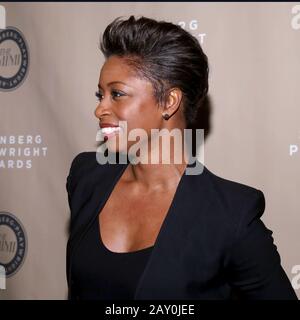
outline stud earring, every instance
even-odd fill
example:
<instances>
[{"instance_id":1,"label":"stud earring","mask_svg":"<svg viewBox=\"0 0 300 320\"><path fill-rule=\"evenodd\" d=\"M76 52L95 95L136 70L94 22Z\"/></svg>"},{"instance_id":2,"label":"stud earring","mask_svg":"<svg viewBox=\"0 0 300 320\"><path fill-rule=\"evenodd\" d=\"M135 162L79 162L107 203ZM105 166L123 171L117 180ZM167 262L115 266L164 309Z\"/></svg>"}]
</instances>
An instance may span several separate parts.
<instances>
[{"instance_id":1,"label":"stud earring","mask_svg":"<svg viewBox=\"0 0 300 320\"><path fill-rule=\"evenodd\" d=\"M170 117L170 115L166 113L161 116L166 120L168 120Z\"/></svg>"}]
</instances>

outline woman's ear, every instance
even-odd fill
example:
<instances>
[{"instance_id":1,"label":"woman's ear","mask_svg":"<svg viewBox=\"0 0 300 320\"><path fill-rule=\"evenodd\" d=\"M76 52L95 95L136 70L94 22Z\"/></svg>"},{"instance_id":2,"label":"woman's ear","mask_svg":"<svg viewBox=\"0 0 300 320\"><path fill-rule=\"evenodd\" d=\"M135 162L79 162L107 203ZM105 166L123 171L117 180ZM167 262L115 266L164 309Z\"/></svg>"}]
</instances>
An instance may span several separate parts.
<instances>
[{"instance_id":1,"label":"woman's ear","mask_svg":"<svg viewBox=\"0 0 300 320\"><path fill-rule=\"evenodd\" d=\"M167 97L163 112L164 114L168 114L170 117L175 113L176 113L179 108L181 104L182 98L182 91L178 88L173 88L168 90Z\"/></svg>"}]
</instances>

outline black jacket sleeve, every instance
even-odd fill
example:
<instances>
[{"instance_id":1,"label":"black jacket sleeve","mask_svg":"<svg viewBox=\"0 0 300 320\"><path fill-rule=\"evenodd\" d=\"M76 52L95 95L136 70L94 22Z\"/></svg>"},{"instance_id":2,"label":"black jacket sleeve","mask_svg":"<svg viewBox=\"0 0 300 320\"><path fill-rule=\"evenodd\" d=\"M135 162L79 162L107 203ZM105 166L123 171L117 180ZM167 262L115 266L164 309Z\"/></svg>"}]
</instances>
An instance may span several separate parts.
<instances>
[{"instance_id":1,"label":"black jacket sleeve","mask_svg":"<svg viewBox=\"0 0 300 320\"><path fill-rule=\"evenodd\" d=\"M266 228L266 227L260 218L264 211L265 207L265 199L263 194L260 190L256 190L251 203L246 205L243 216L238 228L234 243L230 250L229 267L229 274L230 284L236 292L240 299L271 300L275 300L279 299L284 300L297 300L297 297L286 274L281 265L281 259L272 236L273 232Z\"/></svg>"}]
</instances>

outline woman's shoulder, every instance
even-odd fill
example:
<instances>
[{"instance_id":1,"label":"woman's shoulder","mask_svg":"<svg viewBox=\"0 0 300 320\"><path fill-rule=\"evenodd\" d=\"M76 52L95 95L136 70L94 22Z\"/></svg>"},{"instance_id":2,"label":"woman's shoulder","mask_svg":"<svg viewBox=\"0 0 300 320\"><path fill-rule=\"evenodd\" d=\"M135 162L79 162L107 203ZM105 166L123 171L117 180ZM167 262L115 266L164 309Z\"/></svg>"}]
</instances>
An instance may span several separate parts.
<instances>
[{"instance_id":1,"label":"woman's shoulder","mask_svg":"<svg viewBox=\"0 0 300 320\"><path fill-rule=\"evenodd\" d=\"M97 168L96 152L88 151L83 151L85 152L81 152L75 156L71 162L70 168L69 171L67 178L67 187L68 191L72 191L75 187L79 181L83 180L89 176L93 176L94 173L96 168L100 170L104 166L98 167Z\"/></svg>"},{"instance_id":2,"label":"woman's shoulder","mask_svg":"<svg viewBox=\"0 0 300 320\"><path fill-rule=\"evenodd\" d=\"M242 200L251 197L265 197L262 191L256 187L248 184L243 183L239 181L230 179L219 175L205 167L205 173L212 189L216 192L223 198L229 199L231 198L238 199Z\"/></svg>"},{"instance_id":3,"label":"woman's shoulder","mask_svg":"<svg viewBox=\"0 0 300 320\"><path fill-rule=\"evenodd\" d=\"M73 159L71 163L71 169L76 169L81 167L84 165L92 164L95 160L96 162L96 152L89 151L85 151L77 154Z\"/></svg>"},{"instance_id":4,"label":"woman's shoulder","mask_svg":"<svg viewBox=\"0 0 300 320\"><path fill-rule=\"evenodd\" d=\"M214 200L214 206L219 208L218 212L222 212L224 219L235 220L239 223L241 218L247 223L254 218L259 218L263 215L265 208L265 197L263 191L253 186L219 176L205 167L206 183L211 194L209 198Z\"/></svg>"},{"instance_id":5,"label":"woman's shoulder","mask_svg":"<svg viewBox=\"0 0 300 320\"><path fill-rule=\"evenodd\" d=\"M106 163L101 163L98 158L97 152L91 151L84 151L76 155L72 160L67 179L69 183L74 185L80 183L88 183L92 184L95 183L101 179L106 179L110 178L120 170L124 166L116 161L116 163L107 161Z\"/></svg>"}]
</instances>

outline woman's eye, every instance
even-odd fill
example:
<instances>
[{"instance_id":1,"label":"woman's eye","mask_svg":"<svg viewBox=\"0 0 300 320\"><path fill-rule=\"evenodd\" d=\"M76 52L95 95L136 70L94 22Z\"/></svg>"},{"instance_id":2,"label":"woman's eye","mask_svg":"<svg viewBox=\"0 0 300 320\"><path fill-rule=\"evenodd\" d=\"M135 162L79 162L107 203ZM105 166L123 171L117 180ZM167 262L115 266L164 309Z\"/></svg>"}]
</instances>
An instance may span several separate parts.
<instances>
[{"instance_id":1,"label":"woman's eye","mask_svg":"<svg viewBox=\"0 0 300 320\"><path fill-rule=\"evenodd\" d=\"M98 92L96 90L95 95L98 99L100 102L102 99L102 95Z\"/></svg>"},{"instance_id":2,"label":"woman's eye","mask_svg":"<svg viewBox=\"0 0 300 320\"><path fill-rule=\"evenodd\" d=\"M113 97L117 97L117 98L122 96L125 95L117 91L112 91L112 95Z\"/></svg>"},{"instance_id":3,"label":"woman's eye","mask_svg":"<svg viewBox=\"0 0 300 320\"><path fill-rule=\"evenodd\" d=\"M120 92L116 91L112 91L112 96L114 100L114 98L118 98L120 97L125 95ZM96 91L95 94L99 101L100 101L103 99L103 95L100 92Z\"/></svg>"}]
</instances>

